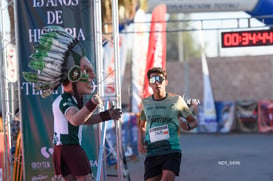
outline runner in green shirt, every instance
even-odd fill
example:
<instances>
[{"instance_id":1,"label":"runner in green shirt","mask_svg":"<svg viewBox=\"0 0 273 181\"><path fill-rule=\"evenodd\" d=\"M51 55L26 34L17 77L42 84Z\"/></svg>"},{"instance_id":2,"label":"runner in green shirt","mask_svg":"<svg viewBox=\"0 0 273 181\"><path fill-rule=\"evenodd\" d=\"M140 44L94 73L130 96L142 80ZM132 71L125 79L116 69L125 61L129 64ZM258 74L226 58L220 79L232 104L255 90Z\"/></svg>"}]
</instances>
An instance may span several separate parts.
<instances>
[{"instance_id":1,"label":"runner in green shirt","mask_svg":"<svg viewBox=\"0 0 273 181\"><path fill-rule=\"evenodd\" d=\"M149 85L153 91L153 95L142 100L142 110L140 116L139 128L138 147L139 153L146 153L145 166L145 170L144 179L150 181L158 181L175 180L175 176L179 176L181 160L181 150L179 138L179 133L180 127L186 130L190 130L197 127L197 123L186 103L181 96L172 94L166 92L166 87L168 83L166 71L158 67L156 67L149 70L147 74ZM182 121L182 116L187 121Z\"/></svg>"}]
</instances>

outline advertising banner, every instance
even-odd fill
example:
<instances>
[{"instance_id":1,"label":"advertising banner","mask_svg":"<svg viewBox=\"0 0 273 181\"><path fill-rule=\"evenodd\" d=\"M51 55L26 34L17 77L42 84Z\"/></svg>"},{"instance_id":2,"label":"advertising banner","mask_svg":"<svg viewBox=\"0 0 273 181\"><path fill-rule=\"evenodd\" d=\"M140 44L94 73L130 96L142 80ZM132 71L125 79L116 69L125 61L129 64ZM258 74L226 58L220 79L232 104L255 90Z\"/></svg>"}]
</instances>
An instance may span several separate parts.
<instances>
[{"instance_id":1,"label":"advertising banner","mask_svg":"<svg viewBox=\"0 0 273 181\"><path fill-rule=\"evenodd\" d=\"M259 101L258 104L258 116L259 132L268 132L273 131L273 102L272 100L270 101Z\"/></svg>"},{"instance_id":2,"label":"advertising banner","mask_svg":"<svg viewBox=\"0 0 273 181\"><path fill-rule=\"evenodd\" d=\"M200 120L200 123L199 123L201 127L205 128L206 131L211 132L216 132L217 130L216 110L215 107L214 97L212 88L209 74L209 70L205 52L204 47L204 40L202 31L199 31L199 35L201 44L201 58L203 77L203 115Z\"/></svg>"},{"instance_id":3,"label":"advertising banner","mask_svg":"<svg viewBox=\"0 0 273 181\"><path fill-rule=\"evenodd\" d=\"M78 38L85 48L87 57L93 61L92 42L93 44L92 27L93 18L91 1L85 0L56 1L42 0L17 0L15 9L17 21L17 43L19 66L21 104L22 120L23 161L24 165L23 169L24 175L24 180L51 180L54 175L52 160L53 146L52 142L53 134L53 121L52 106L53 100L63 91L60 89L56 90L52 95L44 99L40 96L41 92L35 90L33 84L25 81L22 76L22 71L31 71L27 64L30 62L29 56L33 53L33 47L37 42L41 34L45 33L44 26L56 25L64 27L66 31L73 36ZM97 160L95 135L92 127L84 127L82 144L89 158L93 173L96 173Z\"/></svg>"},{"instance_id":4,"label":"advertising banner","mask_svg":"<svg viewBox=\"0 0 273 181\"><path fill-rule=\"evenodd\" d=\"M239 131L244 132L258 132L258 103L255 101L237 101L236 104L236 117Z\"/></svg>"},{"instance_id":5,"label":"advertising banner","mask_svg":"<svg viewBox=\"0 0 273 181\"><path fill-rule=\"evenodd\" d=\"M233 128L235 125L235 103L233 102L226 101L223 101L219 102L215 102L216 111L217 115L218 128L217 131L221 133L227 133L231 132Z\"/></svg>"},{"instance_id":6,"label":"advertising banner","mask_svg":"<svg viewBox=\"0 0 273 181\"><path fill-rule=\"evenodd\" d=\"M133 39L132 60L132 93L131 97L132 99L131 104L132 112L138 113L140 110L141 101L143 97L143 92L145 73L147 54L149 38L149 34L147 32L148 28L147 23L144 23L146 18L145 12L141 9L138 9L135 15L133 28L135 33L133 35Z\"/></svg>"},{"instance_id":7,"label":"advertising banner","mask_svg":"<svg viewBox=\"0 0 273 181\"><path fill-rule=\"evenodd\" d=\"M217 124L216 115L216 110L215 113L215 119L211 120L213 119L207 119L205 113L204 103L202 103L198 105L198 118L197 116L198 124L198 132L203 133L213 133L217 132L218 122Z\"/></svg>"}]
</instances>

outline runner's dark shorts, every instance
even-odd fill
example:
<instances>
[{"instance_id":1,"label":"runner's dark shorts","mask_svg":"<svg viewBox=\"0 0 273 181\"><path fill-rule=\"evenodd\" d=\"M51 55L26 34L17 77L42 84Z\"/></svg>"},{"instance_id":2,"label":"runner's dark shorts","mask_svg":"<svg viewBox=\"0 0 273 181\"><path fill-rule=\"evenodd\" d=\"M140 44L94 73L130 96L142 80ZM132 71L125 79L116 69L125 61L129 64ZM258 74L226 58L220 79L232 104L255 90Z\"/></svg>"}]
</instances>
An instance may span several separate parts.
<instances>
[{"instance_id":1,"label":"runner's dark shorts","mask_svg":"<svg viewBox=\"0 0 273 181\"><path fill-rule=\"evenodd\" d=\"M173 171L176 175L177 176L179 176L181 159L182 155L181 153L172 153L168 154L155 156L146 157L144 164L145 166L145 172L144 176L145 180L162 174L162 170L169 170Z\"/></svg>"},{"instance_id":2,"label":"runner's dark shorts","mask_svg":"<svg viewBox=\"0 0 273 181\"><path fill-rule=\"evenodd\" d=\"M55 145L54 147L53 160L55 175L61 175L64 177L70 174L74 176L83 176L88 174L91 173L91 169L89 161L87 156L83 149L82 149L80 145Z\"/></svg>"}]
</instances>

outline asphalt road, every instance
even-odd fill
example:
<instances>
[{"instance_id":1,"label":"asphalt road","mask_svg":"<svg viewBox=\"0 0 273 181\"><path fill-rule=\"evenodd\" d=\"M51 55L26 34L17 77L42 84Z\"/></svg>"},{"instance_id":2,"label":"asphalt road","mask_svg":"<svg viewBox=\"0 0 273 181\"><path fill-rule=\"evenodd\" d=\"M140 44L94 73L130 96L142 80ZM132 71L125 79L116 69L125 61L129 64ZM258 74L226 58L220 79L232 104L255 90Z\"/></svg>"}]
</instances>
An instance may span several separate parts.
<instances>
[{"instance_id":1,"label":"asphalt road","mask_svg":"<svg viewBox=\"0 0 273 181\"><path fill-rule=\"evenodd\" d=\"M182 161L181 165L180 176L175 178L178 181L273 181L273 134L181 134L182 156ZM131 181L143 181L144 168L143 164L144 160L144 155L138 155L137 160L129 159L128 162L129 172ZM107 169L107 175L115 175L117 171L113 166L108 168ZM114 176L107 176L107 180L112 181L116 181L119 179ZM122 178L126 181L128 179Z\"/></svg>"}]
</instances>

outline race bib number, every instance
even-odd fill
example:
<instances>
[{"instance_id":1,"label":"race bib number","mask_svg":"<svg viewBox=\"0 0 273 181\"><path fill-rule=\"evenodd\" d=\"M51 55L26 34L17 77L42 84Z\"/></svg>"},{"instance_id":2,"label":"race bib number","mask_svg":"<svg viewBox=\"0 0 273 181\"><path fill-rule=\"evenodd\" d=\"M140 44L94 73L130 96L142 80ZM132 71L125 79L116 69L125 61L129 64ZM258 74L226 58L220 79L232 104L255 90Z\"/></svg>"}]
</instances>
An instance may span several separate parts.
<instances>
[{"instance_id":1,"label":"race bib number","mask_svg":"<svg viewBox=\"0 0 273 181\"><path fill-rule=\"evenodd\" d=\"M151 143L163 140L165 140L169 139L170 135L169 137L169 132L168 125L162 125L164 126L153 127L155 128L150 128L149 131L150 139Z\"/></svg>"}]
</instances>

